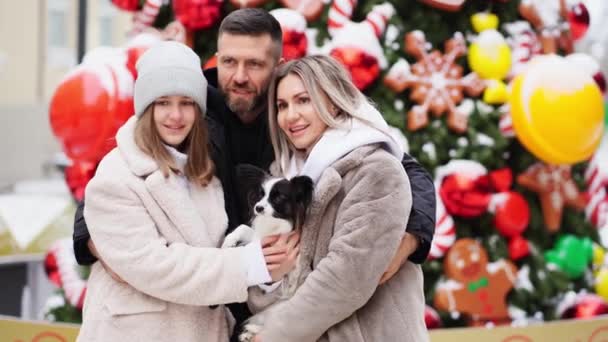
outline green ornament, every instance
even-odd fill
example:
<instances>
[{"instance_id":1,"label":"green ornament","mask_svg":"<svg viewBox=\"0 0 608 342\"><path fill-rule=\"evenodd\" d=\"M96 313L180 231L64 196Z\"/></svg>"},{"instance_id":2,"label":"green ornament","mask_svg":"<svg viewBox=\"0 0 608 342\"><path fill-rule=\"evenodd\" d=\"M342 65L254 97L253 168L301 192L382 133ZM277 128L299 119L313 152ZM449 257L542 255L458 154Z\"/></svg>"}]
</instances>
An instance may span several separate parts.
<instances>
[{"instance_id":1,"label":"green ornament","mask_svg":"<svg viewBox=\"0 0 608 342\"><path fill-rule=\"evenodd\" d=\"M578 238L574 235L566 234L560 238L553 248L545 253L545 258L547 262L555 265L571 279L576 279L582 276L593 258L593 246L592 241L588 238Z\"/></svg>"}]
</instances>

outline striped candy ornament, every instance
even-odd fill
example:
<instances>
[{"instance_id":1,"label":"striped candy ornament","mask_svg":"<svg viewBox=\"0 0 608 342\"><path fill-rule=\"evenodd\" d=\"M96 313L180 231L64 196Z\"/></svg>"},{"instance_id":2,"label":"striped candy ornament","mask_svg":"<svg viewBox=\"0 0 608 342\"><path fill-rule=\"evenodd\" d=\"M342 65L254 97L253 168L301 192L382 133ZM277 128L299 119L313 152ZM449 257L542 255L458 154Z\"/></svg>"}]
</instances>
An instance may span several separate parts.
<instances>
[{"instance_id":1,"label":"striped candy ornament","mask_svg":"<svg viewBox=\"0 0 608 342\"><path fill-rule=\"evenodd\" d=\"M148 27L152 26L158 15L162 4L162 0L146 0L143 6L142 10L136 13L133 18L134 25L133 29L130 34L132 35L144 31Z\"/></svg>"},{"instance_id":2,"label":"striped candy ornament","mask_svg":"<svg viewBox=\"0 0 608 342\"><path fill-rule=\"evenodd\" d=\"M328 15L328 30L331 36L335 36L338 31L353 22L351 20L354 9L357 4L357 0L334 0L330 8ZM374 6L368 14L362 24L367 25L372 29L377 37L381 36L386 28L387 22L394 13L394 7L388 3L384 3L379 5Z\"/></svg>"},{"instance_id":3,"label":"striped candy ornament","mask_svg":"<svg viewBox=\"0 0 608 342\"><path fill-rule=\"evenodd\" d=\"M515 132L513 128L511 115L510 112L510 107L507 103L498 108L501 114L499 122L499 128L500 132L503 136L508 138L515 137Z\"/></svg>"},{"instance_id":4,"label":"striped candy ornament","mask_svg":"<svg viewBox=\"0 0 608 342\"><path fill-rule=\"evenodd\" d=\"M78 266L74 255L71 238L56 241L50 248L45 258L45 262L47 274L63 291L68 302L73 306L79 309L82 309L86 293L86 283L77 271ZM48 268L49 264L57 267Z\"/></svg>"},{"instance_id":5,"label":"striped candy ornament","mask_svg":"<svg viewBox=\"0 0 608 342\"><path fill-rule=\"evenodd\" d=\"M456 239L456 231L453 219L447 212L439 195L436 194L437 203L436 208L436 226L428 258L430 260L437 259L443 257L454 243Z\"/></svg>"},{"instance_id":6,"label":"striped candy ornament","mask_svg":"<svg viewBox=\"0 0 608 342\"><path fill-rule=\"evenodd\" d=\"M585 173L585 180L587 187L587 192L590 198L585 210L587 219L598 228L608 228L608 140L608 136L606 136L600 146L591 160Z\"/></svg>"}]
</instances>

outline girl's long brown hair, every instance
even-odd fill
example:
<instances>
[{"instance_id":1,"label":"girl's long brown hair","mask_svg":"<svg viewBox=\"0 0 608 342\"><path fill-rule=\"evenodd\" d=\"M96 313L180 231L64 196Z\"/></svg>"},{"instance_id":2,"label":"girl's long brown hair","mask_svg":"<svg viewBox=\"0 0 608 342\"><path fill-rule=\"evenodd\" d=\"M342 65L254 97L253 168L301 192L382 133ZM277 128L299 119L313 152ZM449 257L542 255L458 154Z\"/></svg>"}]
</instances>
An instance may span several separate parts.
<instances>
[{"instance_id":1,"label":"girl's long brown hair","mask_svg":"<svg viewBox=\"0 0 608 342\"><path fill-rule=\"evenodd\" d=\"M181 151L187 154L187 161L184 170L186 178L191 182L203 187L209 184L214 174L214 165L210 156L208 140L209 136L208 131L207 124L202 115L200 109L196 106L196 115L194 123L190 132L182 144ZM178 171L175 161L168 151L156 127L154 120L154 104L151 104L144 112L137 122L135 130L135 142L140 149L154 159L158 164L161 171L166 178L170 173Z\"/></svg>"}]
</instances>

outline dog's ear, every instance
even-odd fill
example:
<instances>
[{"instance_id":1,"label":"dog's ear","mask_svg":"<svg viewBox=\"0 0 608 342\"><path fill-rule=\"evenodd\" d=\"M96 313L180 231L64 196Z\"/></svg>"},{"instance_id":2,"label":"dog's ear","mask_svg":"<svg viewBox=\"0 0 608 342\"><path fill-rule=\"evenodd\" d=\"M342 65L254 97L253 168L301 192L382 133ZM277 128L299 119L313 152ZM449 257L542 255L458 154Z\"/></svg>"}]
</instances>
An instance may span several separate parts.
<instances>
[{"instance_id":1,"label":"dog's ear","mask_svg":"<svg viewBox=\"0 0 608 342\"><path fill-rule=\"evenodd\" d=\"M252 207L253 205L252 200L256 195L258 190L261 186L265 179L269 177L268 173L262 169L250 164L238 164L235 169L236 181L236 191L239 197L239 202L244 220L248 220L252 215Z\"/></svg>"},{"instance_id":2,"label":"dog's ear","mask_svg":"<svg viewBox=\"0 0 608 342\"><path fill-rule=\"evenodd\" d=\"M311 178L307 176L298 176L291 179L290 181L295 199L297 203L302 203L305 207L309 206L312 200L313 192L313 182Z\"/></svg>"},{"instance_id":3,"label":"dog's ear","mask_svg":"<svg viewBox=\"0 0 608 342\"><path fill-rule=\"evenodd\" d=\"M294 215L294 229L301 229L305 221L308 209L312 201L313 194L313 190L314 186L311 178L307 176L298 176L291 179L290 181L295 204Z\"/></svg>"}]
</instances>

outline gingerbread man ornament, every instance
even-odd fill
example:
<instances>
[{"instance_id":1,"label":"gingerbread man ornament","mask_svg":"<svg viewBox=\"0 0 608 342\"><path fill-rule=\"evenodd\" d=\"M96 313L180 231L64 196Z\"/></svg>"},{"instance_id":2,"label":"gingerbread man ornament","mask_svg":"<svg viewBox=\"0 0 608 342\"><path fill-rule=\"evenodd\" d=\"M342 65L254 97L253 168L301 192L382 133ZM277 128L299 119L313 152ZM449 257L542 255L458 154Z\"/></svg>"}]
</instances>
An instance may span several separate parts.
<instances>
[{"instance_id":1,"label":"gingerbread man ornament","mask_svg":"<svg viewBox=\"0 0 608 342\"><path fill-rule=\"evenodd\" d=\"M502 321L509 318L506 301L506 296L513 287L516 279L517 269L515 265L509 261L505 260L489 263L487 253L480 243L473 239L465 238L456 241L447 254L444 260L444 269L449 280L439 285L434 298L435 307L440 310L463 313L472 318L474 322L481 323L485 321Z\"/></svg>"}]
</instances>

